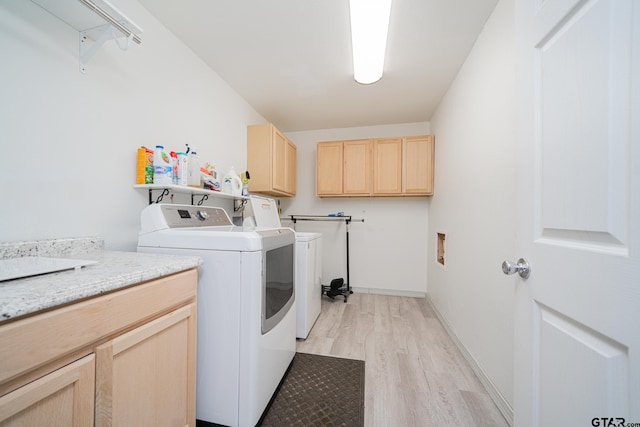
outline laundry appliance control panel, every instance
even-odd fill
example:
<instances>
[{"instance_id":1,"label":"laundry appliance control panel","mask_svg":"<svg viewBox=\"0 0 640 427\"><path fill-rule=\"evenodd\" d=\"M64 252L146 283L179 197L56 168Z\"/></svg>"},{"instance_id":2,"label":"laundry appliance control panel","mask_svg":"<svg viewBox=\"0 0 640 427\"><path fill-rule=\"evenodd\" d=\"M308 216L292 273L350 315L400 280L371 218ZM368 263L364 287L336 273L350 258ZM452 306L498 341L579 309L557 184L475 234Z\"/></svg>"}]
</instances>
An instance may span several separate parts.
<instances>
[{"instance_id":1,"label":"laundry appliance control panel","mask_svg":"<svg viewBox=\"0 0 640 427\"><path fill-rule=\"evenodd\" d=\"M141 234L144 234L164 229L181 228L187 228L216 227L229 229L234 228L233 224L229 217L223 208L206 206L202 206L159 204L153 204L144 209L141 215Z\"/></svg>"},{"instance_id":2,"label":"laundry appliance control panel","mask_svg":"<svg viewBox=\"0 0 640 427\"><path fill-rule=\"evenodd\" d=\"M181 227L226 226L232 226L233 224L224 209L216 207L196 206L188 206L162 205L162 213L167 223L170 228Z\"/></svg>"}]
</instances>

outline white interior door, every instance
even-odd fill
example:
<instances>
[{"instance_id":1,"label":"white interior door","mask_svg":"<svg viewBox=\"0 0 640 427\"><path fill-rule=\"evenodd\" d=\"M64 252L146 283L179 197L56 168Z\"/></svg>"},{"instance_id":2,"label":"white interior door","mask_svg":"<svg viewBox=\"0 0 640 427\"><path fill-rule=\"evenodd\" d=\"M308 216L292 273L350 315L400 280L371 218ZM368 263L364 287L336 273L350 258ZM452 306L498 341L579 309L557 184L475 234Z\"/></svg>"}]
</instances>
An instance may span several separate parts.
<instances>
[{"instance_id":1,"label":"white interior door","mask_svg":"<svg viewBox=\"0 0 640 427\"><path fill-rule=\"evenodd\" d=\"M514 275L516 285L514 403L515 426L592 426L640 423L640 63L640 0L516 0L517 69L519 82L518 211L518 252L513 258L526 257L531 264L531 276L526 280Z\"/></svg>"}]
</instances>

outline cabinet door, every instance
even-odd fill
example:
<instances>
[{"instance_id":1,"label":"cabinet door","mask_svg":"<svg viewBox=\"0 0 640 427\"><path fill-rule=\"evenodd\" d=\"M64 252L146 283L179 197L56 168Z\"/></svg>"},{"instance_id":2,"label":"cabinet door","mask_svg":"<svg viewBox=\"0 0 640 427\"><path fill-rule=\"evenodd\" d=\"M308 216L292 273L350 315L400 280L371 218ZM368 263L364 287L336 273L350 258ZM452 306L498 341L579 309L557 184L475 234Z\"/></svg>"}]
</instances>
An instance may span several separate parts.
<instances>
[{"instance_id":1,"label":"cabinet door","mask_svg":"<svg viewBox=\"0 0 640 427\"><path fill-rule=\"evenodd\" d=\"M322 142L317 144L316 157L316 191L317 195L341 195L343 190L343 142Z\"/></svg>"},{"instance_id":2,"label":"cabinet door","mask_svg":"<svg viewBox=\"0 0 640 427\"><path fill-rule=\"evenodd\" d=\"M96 427L109 426L195 426L196 303L191 303L99 346L96 350L96 412L95 423Z\"/></svg>"},{"instance_id":3,"label":"cabinet door","mask_svg":"<svg viewBox=\"0 0 640 427\"><path fill-rule=\"evenodd\" d=\"M434 153L434 139L432 135L417 137L408 137L404 139L403 156L403 192L408 194L433 195L433 175Z\"/></svg>"},{"instance_id":4,"label":"cabinet door","mask_svg":"<svg viewBox=\"0 0 640 427\"><path fill-rule=\"evenodd\" d=\"M287 150L287 141L284 135L273 126L272 149L272 186L274 190L286 192L287 190L287 176L286 172L287 162L286 154Z\"/></svg>"},{"instance_id":5,"label":"cabinet door","mask_svg":"<svg viewBox=\"0 0 640 427\"><path fill-rule=\"evenodd\" d=\"M0 423L1 427L26 426L42 426L81 427L93 425L94 409L94 388L95 356L91 354L1 397L0 398Z\"/></svg>"},{"instance_id":6,"label":"cabinet door","mask_svg":"<svg viewBox=\"0 0 640 427\"><path fill-rule=\"evenodd\" d=\"M296 194L296 185L297 163L297 148L292 142L287 139L286 142L286 180L285 185L287 193L294 195Z\"/></svg>"},{"instance_id":7,"label":"cabinet door","mask_svg":"<svg viewBox=\"0 0 640 427\"><path fill-rule=\"evenodd\" d=\"M402 138L392 138L390 139L376 139L373 144L374 158L374 194L379 195L393 195L402 193Z\"/></svg>"},{"instance_id":8,"label":"cabinet door","mask_svg":"<svg viewBox=\"0 0 640 427\"><path fill-rule=\"evenodd\" d=\"M353 140L343 142L344 167L343 176L343 193L347 195L371 195L371 140Z\"/></svg>"},{"instance_id":9,"label":"cabinet door","mask_svg":"<svg viewBox=\"0 0 640 427\"><path fill-rule=\"evenodd\" d=\"M259 125L252 125L247 127L247 169L250 173L249 192L264 193L268 194L272 188L272 167L273 147L272 138L274 133L272 124L263 124Z\"/></svg>"}]
</instances>

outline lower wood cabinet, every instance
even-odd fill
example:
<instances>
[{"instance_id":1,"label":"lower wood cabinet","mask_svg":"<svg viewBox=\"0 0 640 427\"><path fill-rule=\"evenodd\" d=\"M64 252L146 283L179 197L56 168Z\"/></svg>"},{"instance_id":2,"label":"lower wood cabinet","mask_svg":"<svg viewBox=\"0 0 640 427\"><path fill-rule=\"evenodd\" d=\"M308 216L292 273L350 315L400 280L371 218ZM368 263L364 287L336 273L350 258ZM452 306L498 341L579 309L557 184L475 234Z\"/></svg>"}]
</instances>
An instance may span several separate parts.
<instances>
[{"instance_id":1,"label":"lower wood cabinet","mask_svg":"<svg viewBox=\"0 0 640 427\"><path fill-rule=\"evenodd\" d=\"M188 424L188 415L191 411L190 404L194 398L189 381L195 375L195 367L190 361L189 349L195 348L195 334L196 305L193 303L129 332L96 348L96 427L133 425L138 426L182 426Z\"/></svg>"},{"instance_id":2,"label":"lower wood cabinet","mask_svg":"<svg viewBox=\"0 0 640 427\"><path fill-rule=\"evenodd\" d=\"M187 271L91 299L0 326L0 359L3 363L0 367L0 426L150 426L195 426L196 310L197 269Z\"/></svg>"},{"instance_id":3,"label":"lower wood cabinet","mask_svg":"<svg viewBox=\"0 0 640 427\"><path fill-rule=\"evenodd\" d=\"M94 419L94 387L95 359L94 355L90 354L70 364L60 368L0 398L0 425L4 427L49 426L65 426L84 427L93 425Z\"/></svg>"}]
</instances>

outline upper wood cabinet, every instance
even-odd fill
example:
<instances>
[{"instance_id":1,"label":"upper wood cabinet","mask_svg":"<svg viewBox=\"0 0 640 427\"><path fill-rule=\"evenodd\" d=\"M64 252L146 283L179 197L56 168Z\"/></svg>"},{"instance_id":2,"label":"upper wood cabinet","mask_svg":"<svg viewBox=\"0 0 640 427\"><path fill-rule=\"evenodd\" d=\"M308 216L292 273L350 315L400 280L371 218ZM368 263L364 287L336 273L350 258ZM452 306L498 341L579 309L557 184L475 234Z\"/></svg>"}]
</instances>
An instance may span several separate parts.
<instances>
[{"instance_id":1,"label":"upper wood cabinet","mask_svg":"<svg viewBox=\"0 0 640 427\"><path fill-rule=\"evenodd\" d=\"M343 161L344 157L343 150L343 142L326 142L317 144L316 155L316 191L317 195L341 195L343 192Z\"/></svg>"},{"instance_id":2,"label":"upper wood cabinet","mask_svg":"<svg viewBox=\"0 0 640 427\"><path fill-rule=\"evenodd\" d=\"M388 139L377 139L373 141L374 173L374 195L398 195L402 193L402 138L392 138Z\"/></svg>"},{"instance_id":3,"label":"upper wood cabinet","mask_svg":"<svg viewBox=\"0 0 640 427\"><path fill-rule=\"evenodd\" d=\"M433 195L434 185L434 138L432 134L427 136L409 137L404 138L403 143L403 193L407 194L424 195Z\"/></svg>"},{"instance_id":4,"label":"upper wood cabinet","mask_svg":"<svg viewBox=\"0 0 640 427\"><path fill-rule=\"evenodd\" d=\"M343 148L344 157L343 168L343 193L347 195L360 195L367 196L371 194L371 144L370 140L356 140L352 141L343 141Z\"/></svg>"},{"instance_id":5,"label":"upper wood cabinet","mask_svg":"<svg viewBox=\"0 0 640 427\"><path fill-rule=\"evenodd\" d=\"M317 144L316 171L316 193L321 197L370 196L427 196L433 194L434 139L432 135L343 141L321 142Z\"/></svg>"},{"instance_id":6,"label":"upper wood cabinet","mask_svg":"<svg viewBox=\"0 0 640 427\"><path fill-rule=\"evenodd\" d=\"M297 150L295 145L289 140L272 124L248 125L247 132L247 169L250 173L249 192L279 197L293 197L296 192L296 160Z\"/></svg>"},{"instance_id":7,"label":"upper wood cabinet","mask_svg":"<svg viewBox=\"0 0 640 427\"><path fill-rule=\"evenodd\" d=\"M321 142L317 144L316 159L316 192L318 196L369 196L371 192L371 141L367 140Z\"/></svg>"},{"instance_id":8,"label":"upper wood cabinet","mask_svg":"<svg viewBox=\"0 0 640 427\"><path fill-rule=\"evenodd\" d=\"M287 139L286 144L285 160L286 164L285 171L285 191L289 192L290 194L295 195L296 193L296 185L297 163L297 147L291 141Z\"/></svg>"}]
</instances>

